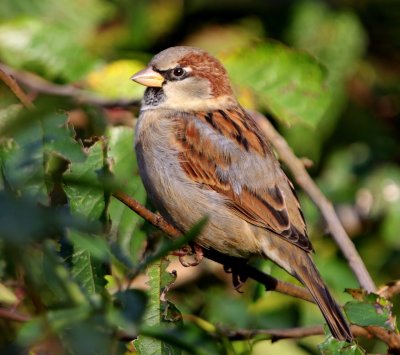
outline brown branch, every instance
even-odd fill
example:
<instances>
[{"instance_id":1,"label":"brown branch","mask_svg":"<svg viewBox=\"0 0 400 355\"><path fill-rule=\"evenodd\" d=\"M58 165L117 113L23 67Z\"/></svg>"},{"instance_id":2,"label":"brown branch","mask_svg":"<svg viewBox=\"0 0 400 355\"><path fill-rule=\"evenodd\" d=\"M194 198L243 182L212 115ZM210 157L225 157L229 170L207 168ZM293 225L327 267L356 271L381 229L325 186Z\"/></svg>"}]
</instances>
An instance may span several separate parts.
<instances>
[{"instance_id":1,"label":"brown branch","mask_svg":"<svg viewBox=\"0 0 400 355\"><path fill-rule=\"evenodd\" d=\"M341 250L362 287L369 292L375 292L376 288L374 283L354 245L348 236L341 223L331 203L323 194L312 179L306 170L302 161L297 158L285 140L275 129L266 117L256 112L250 112L269 139L276 150L281 159L291 171L297 182L310 197L321 212L326 222L332 236Z\"/></svg>"},{"instance_id":2,"label":"brown branch","mask_svg":"<svg viewBox=\"0 0 400 355\"><path fill-rule=\"evenodd\" d=\"M242 270L242 274L264 285L267 290L275 291L305 300L313 302L312 298L307 290L301 287L275 279L275 278L256 269L247 264L242 260L230 257L212 250L204 249L204 256L220 264L230 266L234 264ZM167 234L175 238L180 237L181 233L166 221L159 215L153 213L147 209L137 201L124 193L116 191L113 195L133 211L137 213L149 222ZM322 327L302 328L298 328L283 330L269 330L245 331L238 331L229 335L232 340L247 339L259 334L270 335L272 340L276 340L284 338L298 338L313 335L324 334L323 328ZM356 326L351 327L354 336L369 336L373 335L385 342L392 349L400 349L400 336L397 334L378 327L367 327L368 331L363 328Z\"/></svg>"},{"instance_id":3,"label":"brown branch","mask_svg":"<svg viewBox=\"0 0 400 355\"><path fill-rule=\"evenodd\" d=\"M32 317L25 315L21 314L9 309L0 307L0 318L2 318L11 320L19 322L26 322L32 319L30 318Z\"/></svg>"},{"instance_id":4,"label":"brown branch","mask_svg":"<svg viewBox=\"0 0 400 355\"><path fill-rule=\"evenodd\" d=\"M253 338L257 336L263 336L263 339L268 340L276 341L282 339L294 339L308 337L308 336L323 335L325 334L324 327L320 325L315 326L299 327L292 328L276 329L249 329L227 330L219 327L219 332L225 335L231 340L247 340ZM353 325L351 326L351 330L354 336L359 336L370 337L371 335L367 330L361 327Z\"/></svg>"},{"instance_id":5,"label":"brown branch","mask_svg":"<svg viewBox=\"0 0 400 355\"><path fill-rule=\"evenodd\" d=\"M0 65L0 78L9 88L14 94L21 102L26 108L31 109L34 107L31 101L28 97L23 91L20 87L15 79L10 75L5 72Z\"/></svg>"},{"instance_id":6,"label":"brown branch","mask_svg":"<svg viewBox=\"0 0 400 355\"><path fill-rule=\"evenodd\" d=\"M263 336L264 339L274 341L282 339L292 339L325 334L323 326L317 326L302 327L281 329L250 329L227 330L220 327L218 328L219 332L223 334L231 340L247 340L259 336ZM375 336L387 344L391 352L396 354L400 347L400 339L399 335L391 331L388 331L379 327L372 327L372 326L364 328L356 325L352 325L351 330L352 334L357 337L365 337L369 338Z\"/></svg>"},{"instance_id":7,"label":"brown branch","mask_svg":"<svg viewBox=\"0 0 400 355\"><path fill-rule=\"evenodd\" d=\"M18 71L4 64L0 63L0 72L2 71L14 77L19 83L35 93L48 94L58 96L69 97L75 100L79 103L90 104L105 107L138 107L141 102L138 100L126 100L120 99L114 100L99 96L71 85L58 85L46 80L39 76L30 72L22 71Z\"/></svg>"},{"instance_id":8,"label":"brown branch","mask_svg":"<svg viewBox=\"0 0 400 355\"><path fill-rule=\"evenodd\" d=\"M228 256L211 249L203 249L204 256L218 263L236 270L240 270L240 276L246 278L250 278L264 285L267 291L275 291L311 302L314 302L308 290L302 287L281 281L269 275L264 273L249 265L242 259ZM168 235L174 238L180 237L183 234L173 226L168 223L163 217L152 212L147 209L137 201L131 197L120 191L113 192L113 196L123 203L133 211L138 214L150 223Z\"/></svg>"},{"instance_id":9,"label":"brown branch","mask_svg":"<svg viewBox=\"0 0 400 355\"><path fill-rule=\"evenodd\" d=\"M394 297L395 295L400 294L400 280L395 280L397 281L392 281L388 283L384 286L379 289L377 293L382 297L383 297L386 299L390 299Z\"/></svg>"},{"instance_id":10,"label":"brown branch","mask_svg":"<svg viewBox=\"0 0 400 355\"><path fill-rule=\"evenodd\" d=\"M400 335L395 333L395 332L384 329L380 327L374 326L367 326L366 329L372 334L383 341L384 342L389 346L389 353L400 354Z\"/></svg>"}]
</instances>

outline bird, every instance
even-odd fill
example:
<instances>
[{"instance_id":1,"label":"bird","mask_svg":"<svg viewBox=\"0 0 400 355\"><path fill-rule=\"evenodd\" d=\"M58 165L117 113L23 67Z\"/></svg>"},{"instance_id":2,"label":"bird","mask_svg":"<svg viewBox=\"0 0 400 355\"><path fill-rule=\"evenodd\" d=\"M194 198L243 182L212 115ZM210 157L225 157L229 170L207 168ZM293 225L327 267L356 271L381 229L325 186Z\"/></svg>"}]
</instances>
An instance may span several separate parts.
<instances>
[{"instance_id":1,"label":"bird","mask_svg":"<svg viewBox=\"0 0 400 355\"><path fill-rule=\"evenodd\" d=\"M227 71L219 60L200 48L185 46L178 46L165 49L153 57L147 67L132 76L132 80L146 87L135 131L135 149L139 172L149 199L162 216L182 233L186 232L203 217L207 217L207 223L195 240L202 248L211 248L226 255L248 259L256 256L269 259L300 281L308 289L325 319L332 335L338 340L351 342L353 338L350 328L339 306L331 295L312 259L313 248L307 234L305 220L293 185L282 169L267 138L254 119L239 103L234 94Z\"/></svg>"}]
</instances>

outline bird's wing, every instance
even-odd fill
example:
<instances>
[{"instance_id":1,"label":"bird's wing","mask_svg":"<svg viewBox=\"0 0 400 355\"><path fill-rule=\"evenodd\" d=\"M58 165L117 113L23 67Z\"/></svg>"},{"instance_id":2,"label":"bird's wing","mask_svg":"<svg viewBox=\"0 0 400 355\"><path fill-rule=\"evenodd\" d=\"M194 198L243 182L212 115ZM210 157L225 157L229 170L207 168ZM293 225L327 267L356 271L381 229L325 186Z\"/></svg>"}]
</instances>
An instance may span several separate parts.
<instances>
[{"instance_id":1,"label":"bird's wing","mask_svg":"<svg viewBox=\"0 0 400 355\"><path fill-rule=\"evenodd\" d=\"M290 242L308 252L314 250L307 236L304 219L292 185L280 167L266 139L254 120L239 107L235 109L200 112L195 115L187 115L176 121L177 127L175 139L176 146L179 151L180 164L183 170L190 179L225 196L227 207L240 217L251 224L265 229Z\"/></svg>"}]
</instances>

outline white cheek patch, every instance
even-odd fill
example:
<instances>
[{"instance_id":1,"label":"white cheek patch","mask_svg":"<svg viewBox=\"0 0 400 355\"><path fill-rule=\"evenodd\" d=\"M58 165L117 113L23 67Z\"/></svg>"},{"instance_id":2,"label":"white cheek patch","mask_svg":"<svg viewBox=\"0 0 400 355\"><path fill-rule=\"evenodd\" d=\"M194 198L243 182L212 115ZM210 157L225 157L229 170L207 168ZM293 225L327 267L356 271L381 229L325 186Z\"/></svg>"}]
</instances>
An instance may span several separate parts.
<instances>
[{"instance_id":1,"label":"white cheek patch","mask_svg":"<svg viewBox=\"0 0 400 355\"><path fill-rule=\"evenodd\" d=\"M167 108L172 108L182 110L193 110L198 109L199 106L204 105L206 101L212 98L209 83L205 80L189 77L180 81L170 81L163 85L163 90L165 95L165 99L162 105Z\"/></svg>"}]
</instances>

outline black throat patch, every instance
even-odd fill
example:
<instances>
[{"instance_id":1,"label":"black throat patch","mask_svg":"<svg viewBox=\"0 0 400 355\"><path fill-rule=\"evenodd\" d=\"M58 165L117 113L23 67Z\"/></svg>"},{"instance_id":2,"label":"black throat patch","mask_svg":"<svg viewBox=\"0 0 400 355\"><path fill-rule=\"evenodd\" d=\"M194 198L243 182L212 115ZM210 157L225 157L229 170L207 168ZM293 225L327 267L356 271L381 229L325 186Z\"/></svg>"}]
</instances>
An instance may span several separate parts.
<instances>
[{"instance_id":1,"label":"black throat patch","mask_svg":"<svg viewBox=\"0 0 400 355\"><path fill-rule=\"evenodd\" d=\"M165 100L165 95L162 87L148 87L145 91L144 95L144 99L143 102L145 106L156 106L158 105Z\"/></svg>"}]
</instances>

